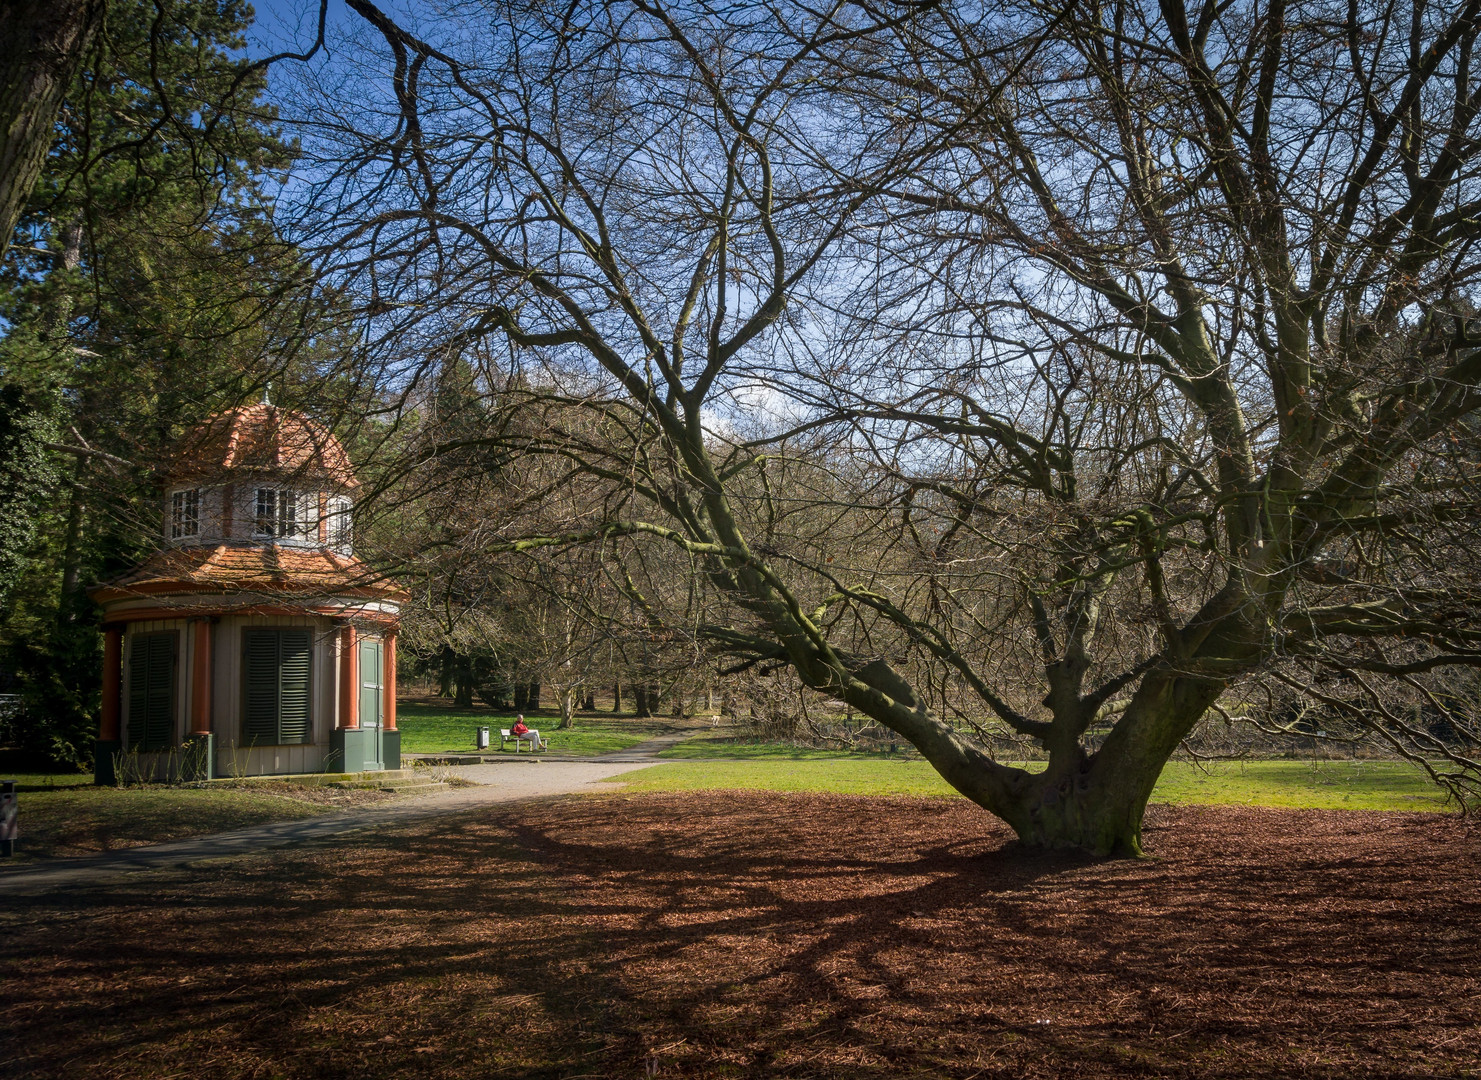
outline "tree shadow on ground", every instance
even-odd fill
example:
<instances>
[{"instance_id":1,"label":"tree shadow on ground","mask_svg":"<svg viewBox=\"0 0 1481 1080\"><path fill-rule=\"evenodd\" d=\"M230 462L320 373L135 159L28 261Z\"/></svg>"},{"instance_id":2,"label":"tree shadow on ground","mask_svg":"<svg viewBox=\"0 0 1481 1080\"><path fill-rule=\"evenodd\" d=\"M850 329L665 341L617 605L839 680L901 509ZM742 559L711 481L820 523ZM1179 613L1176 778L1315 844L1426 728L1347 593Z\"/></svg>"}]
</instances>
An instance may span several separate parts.
<instances>
[{"instance_id":1,"label":"tree shadow on ground","mask_svg":"<svg viewBox=\"0 0 1481 1080\"><path fill-rule=\"evenodd\" d=\"M1158 859L1112 862L1022 852L983 814L954 801L698 792L691 794L544 800L209 866L129 878L117 886L20 904L0 917L13 995L14 1075L155 1076L208 1060L212 1076L801 1076L1244 1076L1443 1075L1461 1066L1477 1021L1474 827L1438 816L1200 808L1153 814Z\"/></svg>"}]
</instances>

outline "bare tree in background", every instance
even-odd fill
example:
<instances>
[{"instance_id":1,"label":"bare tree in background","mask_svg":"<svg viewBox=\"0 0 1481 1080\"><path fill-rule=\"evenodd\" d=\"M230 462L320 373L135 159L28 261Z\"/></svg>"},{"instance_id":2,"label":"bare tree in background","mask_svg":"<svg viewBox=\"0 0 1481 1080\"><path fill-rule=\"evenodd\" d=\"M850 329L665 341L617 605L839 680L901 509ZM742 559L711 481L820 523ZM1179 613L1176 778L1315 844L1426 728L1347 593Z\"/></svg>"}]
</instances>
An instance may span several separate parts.
<instances>
[{"instance_id":1,"label":"bare tree in background","mask_svg":"<svg viewBox=\"0 0 1481 1080\"><path fill-rule=\"evenodd\" d=\"M659 543L683 553L718 599L695 632L744 663L788 663L803 682L902 734L957 788L1037 845L1138 853L1143 810L1165 761L1226 690L1263 677L1363 718L1463 791L1475 789L1477 762L1395 710L1406 695L1474 741L1473 709L1438 691L1437 672L1477 663L1474 415L1481 358L1473 312L1480 90L1470 68L1478 5L1121 5L912 8L578 4L559 10L484 3L476 36L448 26L401 27L365 0L350 3L382 40L390 88L341 84L319 93L309 138L325 179L314 204L330 269L371 315L371 356L424 358L453 342L490 342L527 375L531 398L601 418L586 428L537 421L515 441L490 433L459 445L555 457L614 496L570 513L567 529L511 529L487 550L528 552L598 542L624 561ZM967 699L1050 755L1041 774L997 762ZM417 380L416 365L382 373L389 386ZM783 491L771 482L785 460L801 470ZM770 411L769 430L749 433L743 420Z\"/></svg>"}]
</instances>

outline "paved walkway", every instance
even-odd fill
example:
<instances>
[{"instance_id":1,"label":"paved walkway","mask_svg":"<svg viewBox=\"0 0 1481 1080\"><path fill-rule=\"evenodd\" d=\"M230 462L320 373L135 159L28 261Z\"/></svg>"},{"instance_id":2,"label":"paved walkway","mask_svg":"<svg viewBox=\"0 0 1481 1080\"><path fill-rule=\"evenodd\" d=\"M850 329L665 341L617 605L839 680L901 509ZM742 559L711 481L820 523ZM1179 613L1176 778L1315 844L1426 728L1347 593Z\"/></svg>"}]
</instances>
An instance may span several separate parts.
<instances>
[{"instance_id":1,"label":"paved walkway","mask_svg":"<svg viewBox=\"0 0 1481 1080\"><path fill-rule=\"evenodd\" d=\"M656 753L692 735L688 731L661 736L620 752L578 761L554 761L531 755L481 765L448 767L448 772L472 781L475 786L455 788L370 807L247 828L236 831L0 870L0 896L38 893L71 886L95 884L121 873L162 868L177 868L198 862L313 841L384 825L414 822L445 814L527 798L591 790L600 780L654 764Z\"/></svg>"}]
</instances>

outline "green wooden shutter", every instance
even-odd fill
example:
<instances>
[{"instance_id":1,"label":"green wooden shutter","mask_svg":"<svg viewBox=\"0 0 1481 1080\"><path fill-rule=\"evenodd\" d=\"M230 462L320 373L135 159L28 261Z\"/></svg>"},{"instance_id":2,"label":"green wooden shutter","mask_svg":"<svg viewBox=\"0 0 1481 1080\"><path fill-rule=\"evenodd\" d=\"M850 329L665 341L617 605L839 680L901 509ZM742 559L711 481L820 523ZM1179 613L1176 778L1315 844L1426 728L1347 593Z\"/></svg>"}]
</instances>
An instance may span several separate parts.
<instances>
[{"instance_id":1,"label":"green wooden shutter","mask_svg":"<svg viewBox=\"0 0 1481 1080\"><path fill-rule=\"evenodd\" d=\"M130 749L150 751L168 748L173 743L175 643L177 634L171 632L133 635L131 649L129 717L128 729Z\"/></svg>"},{"instance_id":2,"label":"green wooden shutter","mask_svg":"<svg viewBox=\"0 0 1481 1080\"><path fill-rule=\"evenodd\" d=\"M176 633L163 633L152 636L149 660L149 696L146 741L151 749L170 747L173 741L174 667Z\"/></svg>"},{"instance_id":3,"label":"green wooden shutter","mask_svg":"<svg viewBox=\"0 0 1481 1080\"><path fill-rule=\"evenodd\" d=\"M279 710L280 722L279 741L283 743L302 743L310 741L310 675L311 637L309 629L286 629L279 632Z\"/></svg>"},{"instance_id":4,"label":"green wooden shutter","mask_svg":"<svg viewBox=\"0 0 1481 1080\"><path fill-rule=\"evenodd\" d=\"M254 629L245 630L245 657L244 672L245 706L243 728L243 740L249 744L272 745L277 744L278 728L278 636L276 630Z\"/></svg>"},{"instance_id":5,"label":"green wooden shutter","mask_svg":"<svg viewBox=\"0 0 1481 1080\"><path fill-rule=\"evenodd\" d=\"M312 648L311 632L306 628L252 628L245 631L245 708L243 730L244 742L257 745L274 745L309 742L311 737L310 672Z\"/></svg>"},{"instance_id":6,"label":"green wooden shutter","mask_svg":"<svg viewBox=\"0 0 1481 1080\"><path fill-rule=\"evenodd\" d=\"M134 751L145 747L145 734L147 726L148 692L148 648L145 636L133 636L131 644L129 682L129 706L127 730L129 748Z\"/></svg>"}]
</instances>

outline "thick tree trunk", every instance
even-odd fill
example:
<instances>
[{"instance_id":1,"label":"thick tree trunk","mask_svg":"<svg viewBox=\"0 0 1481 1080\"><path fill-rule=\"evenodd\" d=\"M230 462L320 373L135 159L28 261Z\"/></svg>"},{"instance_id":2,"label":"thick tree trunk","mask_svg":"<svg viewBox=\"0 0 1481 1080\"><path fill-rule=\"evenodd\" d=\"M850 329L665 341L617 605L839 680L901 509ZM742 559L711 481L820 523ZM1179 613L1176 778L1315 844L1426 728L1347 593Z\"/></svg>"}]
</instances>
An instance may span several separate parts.
<instances>
[{"instance_id":1,"label":"thick tree trunk","mask_svg":"<svg viewBox=\"0 0 1481 1080\"><path fill-rule=\"evenodd\" d=\"M633 688L633 695L635 702L635 717L648 717L653 715L648 696L648 688L646 682L640 682Z\"/></svg>"},{"instance_id":2,"label":"thick tree trunk","mask_svg":"<svg viewBox=\"0 0 1481 1080\"><path fill-rule=\"evenodd\" d=\"M456 657L454 652L450 646L444 646L439 657L439 697L447 697L453 695L455 683L455 669Z\"/></svg>"},{"instance_id":3,"label":"thick tree trunk","mask_svg":"<svg viewBox=\"0 0 1481 1080\"><path fill-rule=\"evenodd\" d=\"M469 707L473 705L475 688L470 664L466 659L460 656L455 675L455 705L461 707Z\"/></svg>"},{"instance_id":4,"label":"thick tree trunk","mask_svg":"<svg viewBox=\"0 0 1481 1080\"><path fill-rule=\"evenodd\" d=\"M613 687L613 714L620 714L622 710L622 690L620 682L614 682Z\"/></svg>"},{"instance_id":5,"label":"thick tree trunk","mask_svg":"<svg viewBox=\"0 0 1481 1080\"><path fill-rule=\"evenodd\" d=\"M0 6L0 259L5 255L21 212L36 183L53 140L55 116L101 22L105 6L102 0L8 0Z\"/></svg>"},{"instance_id":6,"label":"thick tree trunk","mask_svg":"<svg viewBox=\"0 0 1481 1080\"><path fill-rule=\"evenodd\" d=\"M515 682L513 689L513 707L516 712L522 713L529 708L528 695L528 683L522 682Z\"/></svg>"},{"instance_id":7,"label":"thick tree trunk","mask_svg":"<svg viewBox=\"0 0 1481 1080\"><path fill-rule=\"evenodd\" d=\"M1223 681L1167 675L1148 675L1099 752L1086 756L1076 746L1051 755L1050 767L1004 799L976 800L1006 820L1025 845L1049 849L1077 849L1104 856L1136 857L1142 853L1141 832L1146 806L1162 770L1181 742L1223 690Z\"/></svg>"},{"instance_id":8,"label":"thick tree trunk","mask_svg":"<svg viewBox=\"0 0 1481 1080\"><path fill-rule=\"evenodd\" d=\"M558 704L560 719L556 730L571 730L574 726L574 714L578 699L577 689L573 688L563 688L558 695Z\"/></svg>"},{"instance_id":9,"label":"thick tree trunk","mask_svg":"<svg viewBox=\"0 0 1481 1080\"><path fill-rule=\"evenodd\" d=\"M81 543L84 509L82 485L85 469L84 463L79 461L75 469L73 482L69 491L69 505L62 563L62 575L58 599L57 616L58 626L72 622L75 612L74 598L77 593L81 568Z\"/></svg>"},{"instance_id":10,"label":"thick tree trunk","mask_svg":"<svg viewBox=\"0 0 1481 1080\"><path fill-rule=\"evenodd\" d=\"M996 812L1007 821L1025 846L1050 850L1081 850L1100 856L1139 857L1142 853L1141 832L1146 803L1161 767L1145 773L1097 774L1092 766L1086 774L1047 776L1024 791L1017 806L998 808Z\"/></svg>"},{"instance_id":11,"label":"thick tree trunk","mask_svg":"<svg viewBox=\"0 0 1481 1080\"><path fill-rule=\"evenodd\" d=\"M527 707L531 710L536 710L540 708L541 700L541 684L536 681L531 681L528 685L526 696L526 701Z\"/></svg>"},{"instance_id":12,"label":"thick tree trunk","mask_svg":"<svg viewBox=\"0 0 1481 1080\"><path fill-rule=\"evenodd\" d=\"M592 712L596 710L596 698L594 690L588 689L581 706L585 711Z\"/></svg>"},{"instance_id":13,"label":"thick tree trunk","mask_svg":"<svg viewBox=\"0 0 1481 1080\"><path fill-rule=\"evenodd\" d=\"M855 671L856 683L844 691L856 707L910 741L953 788L1005 821L1027 846L1049 849L1074 849L1104 856L1138 856L1141 852L1141 828L1146 805L1165 763L1224 688L1224 679L1179 674L1168 668L1148 673L1102 747L1093 754L1084 753L1074 724L1048 728L1043 737L1051 753L1047 769L1036 774L996 762L983 748L933 717L916 690L885 662L876 661ZM1220 656L1238 656L1239 634L1221 627L1215 646Z\"/></svg>"}]
</instances>

